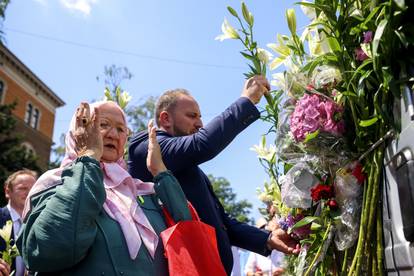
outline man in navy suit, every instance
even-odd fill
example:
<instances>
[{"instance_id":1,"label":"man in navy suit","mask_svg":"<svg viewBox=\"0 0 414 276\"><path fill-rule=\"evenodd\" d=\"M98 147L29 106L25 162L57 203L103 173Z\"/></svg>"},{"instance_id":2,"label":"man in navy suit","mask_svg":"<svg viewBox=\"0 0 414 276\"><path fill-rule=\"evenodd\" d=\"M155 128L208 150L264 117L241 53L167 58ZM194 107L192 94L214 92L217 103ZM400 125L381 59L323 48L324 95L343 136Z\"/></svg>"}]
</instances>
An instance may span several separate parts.
<instances>
[{"instance_id":1,"label":"man in navy suit","mask_svg":"<svg viewBox=\"0 0 414 276\"><path fill-rule=\"evenodd\" d=\"M228 216L214 193L210 182L207 176L198 166L216 156L242 131L253 122L258 119L260 114L255 106L260 100L264 93L267 93L270 87L268 81L263 76L255 76L246 81L241 97L203 128L200 110L196 101L186 90L180 89L168 91L161 96L156 105L156 119L159 130L157 136L166 166L175 175L184 191L188 200L193 204L203 222L215 227L220 256L227 273L230 274L233 261L231 249L231 244L263 255L269 255L271 249L276 249L287 254L298 252L298 244L279 228L271 233L240 222ZM131 175L144 181L152 181L152 176L146 168L146 159L148 143L148 133L140 132L130 140L128 167Z\"/></svg>"},{"instance_id":2,"label":"man in navy suit","mask_svg":"<svg viewBox=\"0 0 414 276\"><path fill-rule=\"evenodd\" d=\"M16 240L22 223L21 217L24 207L25 201L30 190L36 180L37 175L34 171L23 169L11 174L4 183L4 187L5 195L8 200L8 204L4 207L0 209L0 229L10 220L13 224L11 236L11 239ZM4 275L8 275L11 271L15 270L15 276L23 276L25 268L22 259L18 256L13 262L11 268L0 258L0 272ZM0 238L0 252L5 250L6 245L4 240Z\"/></svg>"}]
</instances>

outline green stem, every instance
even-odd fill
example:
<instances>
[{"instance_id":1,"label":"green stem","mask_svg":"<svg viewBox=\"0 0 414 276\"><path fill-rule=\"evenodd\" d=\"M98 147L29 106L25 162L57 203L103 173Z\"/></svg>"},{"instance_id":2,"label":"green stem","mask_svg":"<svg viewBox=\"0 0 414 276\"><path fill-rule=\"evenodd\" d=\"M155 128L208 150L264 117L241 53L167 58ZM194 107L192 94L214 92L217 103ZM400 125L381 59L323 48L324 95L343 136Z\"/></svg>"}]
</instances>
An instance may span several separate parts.
<instances>
[{"instance_id":1,"label":"green stem","mask_svg":"<svg viewBox=\"0 0 414 276\"><path fill-rule=\"evenodd\" d=\"M264 96L269 106L270 104L271 108L273 104L273 99L271 95L269 94L271 93L267 93L265 94L264 95Z\"/></svg>"},{"instance_id":2,"label":"green stem","mask_svg":"<svg viewBox=\"0 0 414 276\"><path fill-rule=\"evenodd\" d=\"M341 271L340 275L345 275L347 267L348 252L349 250L350 249L346 249L344 254L343 261L341 269Z\"/></svg>"},{"instance_id":3,"label":"green stem","mask_svg":"<svg viewBox=\"0 0 414 276\"><path fill-rule=\"evenodd\" d=\"M354 271L356 268L358 259L361 254L363 248L365 232L365 228L366 224L365 222L367 214L366 215L366 210L364 207L366 204L368 196L367 197L368 191L368 183L364 186L363 195L363 201L362 205L363 207L361 211L360 225L359 232L358 240L353 260L352 259L351 267L350 267L348 272L348 276L353 276L354 274L355 276Z\"/></svg>"},{"instance_id":4,"label":"green stem","mask_svg":"<svg viewBox=\"0 0 414 276\"><path fill-rule=\"evenodd\" d=\"M383 229L381 212L382 208L377 208L377 230L376 245L377 243L376 249L376 253L378 270L378 274L379 276L383 276L383 269L384 271L383 264L383 239L382 241L383 233Z\"/></svg>"},{"instance_id":5,"label":"green stem","mask_svg":"<svg viewBox=\"0 0 414 276\"><path fill-rule=\"evenodd\" d=\"M321 253L323 246L320 246L312 261L304 275L304 276L308 276L311 272L313 266L319 257ZM332 225L331 227L331 222L329 222L328 226L324 234L321 244L323 245L323 244L326 240L330 232Z\"/></svg>"},{"instance_id":6,"label":"green stem","mask_svg":"<svg viewBox=\"0 0 414 276\"><path fill-rule=\"evenodd\" d=\"M377 159L378 155L375 151L373 163L371 164L372 176L370 176L370 180L372 189L372 193L369 205L364 208L369 208L368 223L366 234L365 245L365 257L368 264L371 264L370 260L372 256L372 252L371 248L372 246L372 242L371 238L373 231L373 226L375 219L376 210L378 198L378 176Z\"/></svg>"}]
</instances>

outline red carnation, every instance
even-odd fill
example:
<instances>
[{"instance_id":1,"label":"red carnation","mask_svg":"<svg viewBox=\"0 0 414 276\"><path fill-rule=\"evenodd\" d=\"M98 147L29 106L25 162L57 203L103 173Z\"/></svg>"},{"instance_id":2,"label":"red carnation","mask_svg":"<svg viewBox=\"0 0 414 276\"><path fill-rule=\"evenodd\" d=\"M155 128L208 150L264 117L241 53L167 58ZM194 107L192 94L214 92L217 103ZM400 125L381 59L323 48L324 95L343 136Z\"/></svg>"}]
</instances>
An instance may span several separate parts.
<instances>
[{"instance_id":1,"label":"red carnation","mask_svg":"<svg viewBox=\"0 0 414 276\"><path fill-rule=\"evenodd\" d=\"M352 175L356 178L359 184L363 184L363 181L364 183L366 177L364 173L362 171L363 167L359 162L354 168L352 171Z\"/></svg>"},{"instance_id":2,"label":"red carnation","mask_svg":"<svg viewBox=\"0 0 414 276\"><path fill-rule=\"evenodd\" d=\"M334 195L333 188L331 185L327 185L319 184L311 188L311 198L316 202L322 199L328 199L333 197Z\"/></svg>"},{"instance_id":3,"label":"red carnation","mask_svg":"<svg viewBox=\"0 0 414 276\"><path fill-rule=\"evenodd\" d=\"M338 205L336 201L333 199L332 199L328 201L327 204L330 208L333 212L334 211L338 209Z\"/></svg>"},{"instance_id":4,"label":"red carnation","mask_svg":"<svg viewBox=\"0 0 414 276\"><path fill-rule=\"evenodd\" d=\"M310 92L314 90L315 89L313 84L308 84L306 88L306 90Z\"/></svg>"}]
</instances>

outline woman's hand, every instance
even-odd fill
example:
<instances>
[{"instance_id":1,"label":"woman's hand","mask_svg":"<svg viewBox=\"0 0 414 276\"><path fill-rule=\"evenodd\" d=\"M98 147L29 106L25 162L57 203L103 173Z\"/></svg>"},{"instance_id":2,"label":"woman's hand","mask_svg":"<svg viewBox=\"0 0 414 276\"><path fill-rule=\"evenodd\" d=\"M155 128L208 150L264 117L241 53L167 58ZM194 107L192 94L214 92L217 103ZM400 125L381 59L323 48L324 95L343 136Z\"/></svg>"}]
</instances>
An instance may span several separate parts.
<instances>
[{"instance_id":1,"label":"woman's hand","mask_svg":"<svg viewBox=\"0 0 414 276\"><path fill-rule=\"evenodd\" d=\"M162 159L160 147L156 138L156 127L153 126L153 120L149 120L151 121L148 124L148 133L149 137L148 144L148 151L147 158L146 163L147 161L147 167L153 176L155 176L160 173L167 170L164 164Z\"/></svg>"},{"instance_id":2,"label":"woman's hand","mask_svg":"<svg viewBox=\"0 0 414 276\"><path fill-rule=\"evenodd\" d=\"M99 110L95 108L93 117L91 119L90 111L90 107L88 103L82 102L78 108L77 107L76 116L75 131L73 132L75 144L75 150L78 156L89 156L94 158L99 161L101 159L103 150L103 139L99 127Z\"/></svg>"}]
</instances>

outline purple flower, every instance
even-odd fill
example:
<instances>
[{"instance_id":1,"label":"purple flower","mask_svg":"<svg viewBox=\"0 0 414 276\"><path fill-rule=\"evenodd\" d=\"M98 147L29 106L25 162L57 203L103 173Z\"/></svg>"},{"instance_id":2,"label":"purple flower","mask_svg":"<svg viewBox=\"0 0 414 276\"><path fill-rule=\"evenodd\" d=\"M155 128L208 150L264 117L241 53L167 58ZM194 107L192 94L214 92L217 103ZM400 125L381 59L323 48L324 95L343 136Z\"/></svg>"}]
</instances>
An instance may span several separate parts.
<instances>
[{"instance_id":1,"label":"purple flower","mask_svg":"<svg viewBox=\"0 0 414 276\"><path fill-rule=\"evenodd\" d=\"M284 219L280 219L279 222L279 226L280 226L282 230L287 231L289 227L287 222L286 219L287 218L282 218Z\"/></svg>"},{"instance_id":2,"label":"purple flower","mask_svg":"<svg viewBox=\"0 0 414 276\"><path fill-rule=\"evenodd\" d=\"M368 32L364 32L363 38L364 37L363 43L368 43L372 42L373 36L373 32L371 31L366 31Z\"/></svg>"},{"instance_id":3,"label":"purple flower","mask_svg":"<svg viewBox=\"0 0 414 276\"><path fill-rule=\"evenodd\" d=\"M356 60L361 61L363 61L368 58L368 57L364 51L363 51L361 47L357 47L359 48L355 49L355 54Z\"/></svg>"},{"instance_id":4,"label":"purple flower","mask_svg":"<svg viewBox=\"0 0 414 276\"><path fill-rule=\"evenodd\" d=\"M304 218L304 214L299 214L295 216L295 217L290 214L288 214L288 216L279 220L279 224L282 230L286 231L294 225L299 221ZM295 238L300 240L308 237L311 232L310 225L310 224L303 226L292 231L292 236Z\"/></svg>"}]
</instances>

